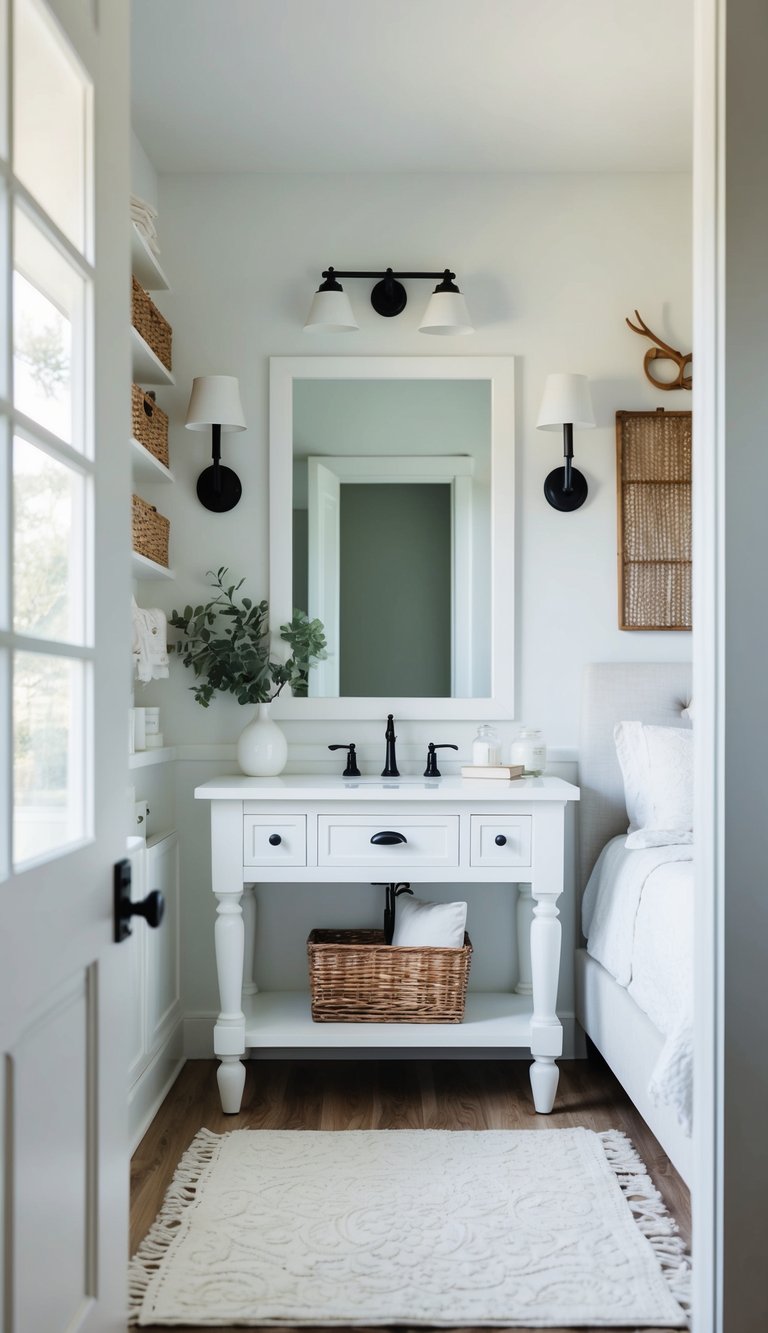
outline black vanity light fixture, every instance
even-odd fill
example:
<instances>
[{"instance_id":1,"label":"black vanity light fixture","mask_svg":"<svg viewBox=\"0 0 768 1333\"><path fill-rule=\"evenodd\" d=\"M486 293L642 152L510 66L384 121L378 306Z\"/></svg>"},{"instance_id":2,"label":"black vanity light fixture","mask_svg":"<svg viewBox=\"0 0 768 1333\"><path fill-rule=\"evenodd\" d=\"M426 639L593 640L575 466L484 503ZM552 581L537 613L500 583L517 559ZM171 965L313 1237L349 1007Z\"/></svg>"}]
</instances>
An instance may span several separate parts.
<instances>
[{"instance_id":1,"label":"black vanity light fixture","mask_svg":"<svg viewBox=\"0 0 768 1333\"><path fill-rule=\"evenodd\" d=\"M538 429L563 431L565 465L550 472L544 483L544 494L549 504L560 511L571 512L582 506L588 494L588 484L582 473L572 466L573 454L573 428L595 427L595 423L588 378L583 374L556 373L548 375L536 425Z\"/></svg>"},{"instance_id":2,"label":"black vanity light fixture","mask_svg":"<svg viewBox=\"0 0 768 1333\"><path fill-rule=\"evenodd\" d=\"M197 482L197 496L202 505L213 512L227 512L238 504L242 491L240 480L233 470L221 464L221 434L245 430L246 424L240 399L238 378L219 374L194 378L185 423L187 429L195 431L212 430L212 464L201 473Z\"/></svg>"},{"instance_id":3,"label":"black vanity light fixture","mask_svg":"<svg viewBox=\"0 0 768 1333\"><path fill-rule=\"evenodd\" d=\"M323 281L314 296L304 328L306 332L345 332L359 329L348 296L337 279L377 279L372 289L370 299L374 310L383 317L390 318L399 315L407 305L407 292L400 279L440 279L431 296L420 327L420 332L438 335L460 335L474 332L464 298L455 282L456 275L447 268L443 271L397 272L390 268L374 271L345 271L330 267L322 273Z\"/></svg>"}]
</instances>

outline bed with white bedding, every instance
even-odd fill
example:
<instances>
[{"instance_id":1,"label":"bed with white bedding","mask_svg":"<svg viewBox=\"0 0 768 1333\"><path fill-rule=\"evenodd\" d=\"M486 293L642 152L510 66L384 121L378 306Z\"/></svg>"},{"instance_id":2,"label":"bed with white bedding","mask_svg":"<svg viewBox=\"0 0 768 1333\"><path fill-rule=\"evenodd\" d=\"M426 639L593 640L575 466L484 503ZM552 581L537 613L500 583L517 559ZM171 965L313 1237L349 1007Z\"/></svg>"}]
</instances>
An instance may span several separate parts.
<instances>
[{"instance_id":1,"label":"bed with white bedding","mask_svg":"<svg viewBox=\"0 0 768 1333\"><path fill-rule=\"evenodd\" d=\"M683 711L690 700L690 667L686 664L610 664L588 667L585 682L580 753L582 884L588 880L582 903L582 926L588 944L577 952L577 1018L608 1062L684 1179L691 1179L693 846L690 840L633 850L626 848L628 816L613 734L615 723L633 718L656 726L686 727Z\"/></svg>"}]
</instances>

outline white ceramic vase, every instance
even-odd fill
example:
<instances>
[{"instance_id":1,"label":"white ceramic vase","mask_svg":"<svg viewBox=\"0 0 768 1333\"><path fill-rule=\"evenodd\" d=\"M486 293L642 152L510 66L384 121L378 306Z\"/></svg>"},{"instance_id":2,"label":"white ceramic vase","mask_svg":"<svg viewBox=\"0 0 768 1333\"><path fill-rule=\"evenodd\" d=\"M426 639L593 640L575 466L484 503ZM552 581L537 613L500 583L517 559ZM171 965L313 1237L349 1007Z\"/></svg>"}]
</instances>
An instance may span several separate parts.
<instances>
[{"instance_id":1,"label":"white ceramic vase","mask_svg":"<svg viewBox=\"0 0 768 1333\"><path fill-rule=\"evenodd\" d=\"M275 776L282 772L287 762L287 742L284 734L277 724L271 717L269 703L258 703L255 717L246 725L239 737L237 754L239 766L243 773L252 776Z\"/></svg>"}]
</instances>

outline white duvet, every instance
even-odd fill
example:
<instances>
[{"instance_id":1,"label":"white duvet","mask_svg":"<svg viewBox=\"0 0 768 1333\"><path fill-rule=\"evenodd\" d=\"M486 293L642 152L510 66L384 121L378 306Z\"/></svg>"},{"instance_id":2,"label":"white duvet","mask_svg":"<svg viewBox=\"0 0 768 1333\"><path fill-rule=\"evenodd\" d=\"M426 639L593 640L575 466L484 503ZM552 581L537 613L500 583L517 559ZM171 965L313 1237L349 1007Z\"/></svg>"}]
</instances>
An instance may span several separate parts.
<instances>
[{"instance_id":1,"label":"white duvet","mask_svg":"<svg viewBox=\"0 0 768 1333\"><path fill-rule=\"evenodd\" d=\"M688 844L627 851L624 836L611 840L601 853L586 889L582 909L582 924L589 952L628 992L658 1030L667 1038L651 1079L649 1090L654 1102L672 1105L687 1134L691 1131L692 1090L693 888L693 848Z\"/></svg>"}]
</instances>

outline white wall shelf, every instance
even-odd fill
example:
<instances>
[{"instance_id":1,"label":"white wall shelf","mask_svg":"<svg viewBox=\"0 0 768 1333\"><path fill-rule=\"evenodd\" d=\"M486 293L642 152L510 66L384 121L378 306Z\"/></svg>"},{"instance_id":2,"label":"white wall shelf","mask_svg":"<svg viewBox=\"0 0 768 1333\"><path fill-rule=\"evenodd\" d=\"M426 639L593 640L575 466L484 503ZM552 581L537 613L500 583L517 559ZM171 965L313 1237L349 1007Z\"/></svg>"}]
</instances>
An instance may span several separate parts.
<instances>
[{"instance_id":1,"label":"white wall shelf","mask_svg":"<svg viewBox=\"0 0 768 1333\"><path fill-rule=\"evenodd\" d=\"M176 759L176 746L165 746L148 750L135 752L129 756L129 769L135 769L149 767L170 762Z\"/></svg>"},{"instance_id":2,"label":"white wall shelf","mask_svg":"<svg viewBox=\"0 0 768 1333\"><path fill-rule=\"evenodd\" d=\"M142 385L174 385L176 380L133 326L131 331L132 365L133 381Z\"/></svg>"},{"instance_id":3,"label":"white wall shelf","mask_svg":"<svg viewBox=\"0 0 768 1333\"><path fill-rule=\"evenodd\" d=\"M151 250L134 222L131 228L131 266L133 275L146 291L169 290L170 284L158 260Z\"/></svg>"},{"instance_id":4,"label":"white wall shelf","mask_svg":"<svg viewBox=\"0 0 768 1333\"><path fill-rule=\"evenodd\" d=\"M132 458L132 469L134 477L145 482L173 482L174 478L172 472L133 436L131 440Z\"/></svg>"},{"instance_id":5,"label":"white wall shelf","mask_svg":"<svg viewBox=\"0 0 768 1333\"><path fill-rule=\"evenodd\" d=\"M135 551L132 551L132 569L133 577L137 579L167 579L171 580L175 578L175 573L168 568Z\"/></svg>"}]
</instances>

